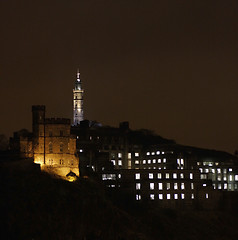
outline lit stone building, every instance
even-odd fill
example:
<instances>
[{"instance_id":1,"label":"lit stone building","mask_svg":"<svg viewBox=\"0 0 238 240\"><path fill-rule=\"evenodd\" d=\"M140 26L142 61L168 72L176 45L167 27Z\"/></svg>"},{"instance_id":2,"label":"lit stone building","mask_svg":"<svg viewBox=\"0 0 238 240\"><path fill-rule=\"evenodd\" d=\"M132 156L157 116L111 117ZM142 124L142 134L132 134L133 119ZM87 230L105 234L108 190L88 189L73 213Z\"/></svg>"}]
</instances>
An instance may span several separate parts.
<instances>
[{"instance_id":1,"label":"lit stone building","mask_svg":"<svg viewBox=\"0 0 238 240\"><path fill-rule=\"evenodd\" d=\"M79 162L78 158L76 154L76 141L75 137L70 134L70 127L71 129L70 119L58 118L45 118L45 106L32 106L33 122L33 154L34 162L40 165L42 170L48 171L55 174L66 178L67 174L79 176Z\"/></svg>"}]
</instances>

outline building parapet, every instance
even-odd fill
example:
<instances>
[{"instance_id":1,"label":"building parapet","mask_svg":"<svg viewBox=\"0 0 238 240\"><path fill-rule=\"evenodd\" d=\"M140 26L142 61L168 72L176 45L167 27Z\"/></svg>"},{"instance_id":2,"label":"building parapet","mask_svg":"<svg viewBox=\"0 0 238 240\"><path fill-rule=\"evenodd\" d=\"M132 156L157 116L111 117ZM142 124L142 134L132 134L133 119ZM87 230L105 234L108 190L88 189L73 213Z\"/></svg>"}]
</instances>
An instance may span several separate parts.
<instances>
[{"instance_id":1,"label":"building parapet","mask_svg":"<svg viewBox=\"0 0 238 240\"><path fill-rule=\"evenodd\" d=\"M70 125L70 119L64 118L46 118L45 121L46 124L66 124Z\"/></svg>"}]
</instances>

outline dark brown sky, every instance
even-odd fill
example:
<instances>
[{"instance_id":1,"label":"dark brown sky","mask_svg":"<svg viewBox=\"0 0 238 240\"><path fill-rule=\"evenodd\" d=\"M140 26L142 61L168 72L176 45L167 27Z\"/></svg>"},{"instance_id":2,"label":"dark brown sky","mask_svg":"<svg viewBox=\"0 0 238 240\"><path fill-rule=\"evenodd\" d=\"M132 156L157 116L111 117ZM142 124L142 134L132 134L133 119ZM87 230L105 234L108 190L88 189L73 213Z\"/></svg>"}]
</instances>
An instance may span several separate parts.
<instances>
[{"instance_id":1,"label":"dark brown sky","mask_svg":"<svg viewBox=\"0 0 238 240\"><path fill-rule=\"evenodd\" d=\"M85 118L96 120L109 125L117 125L121 121L129 120L132 129L145 128L154 130L161 136L174 139L181 144L224 150L231 152L238 148L238 69L237 65L238 47L238 0L190 0L186 1L132 0L14 0L0 0L0 97L1 117L0 132L9 135L14 131L24 128L31 129L31 104L46 104L48 116L72 117L72 90L75 79L76 69L80 68L85 94Z\"/></svg>"}]
</instances>

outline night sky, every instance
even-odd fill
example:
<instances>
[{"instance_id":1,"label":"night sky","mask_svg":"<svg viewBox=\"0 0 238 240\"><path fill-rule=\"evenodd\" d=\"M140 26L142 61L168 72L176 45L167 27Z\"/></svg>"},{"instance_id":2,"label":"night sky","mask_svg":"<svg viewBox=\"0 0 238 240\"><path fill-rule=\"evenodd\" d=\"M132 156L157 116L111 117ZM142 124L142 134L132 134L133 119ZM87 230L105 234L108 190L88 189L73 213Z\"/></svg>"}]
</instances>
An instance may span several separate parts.
<instances>
[{"instance_id":1,"label":"night sky","mask_svg":"<svg viewBox=\"0 0 238 240\"><path fill-rule=\"evenodd\" d=\"M72 91L76 77L77 68L79 67L85 93L84 104L85 118L98 121L107 125L117 126L120 121L129 121L132 129L147 128L166 138L174 139L179 143L194 146L233 152L238 148L238 32L238 0L190 0L186 1L132 0L6 0L0 0L0 103L1 110L0 133L9 136L15 131L25 128L31 130L31 104L46 104L48 117L72 117Z\"/></svg>"}]
</instances>

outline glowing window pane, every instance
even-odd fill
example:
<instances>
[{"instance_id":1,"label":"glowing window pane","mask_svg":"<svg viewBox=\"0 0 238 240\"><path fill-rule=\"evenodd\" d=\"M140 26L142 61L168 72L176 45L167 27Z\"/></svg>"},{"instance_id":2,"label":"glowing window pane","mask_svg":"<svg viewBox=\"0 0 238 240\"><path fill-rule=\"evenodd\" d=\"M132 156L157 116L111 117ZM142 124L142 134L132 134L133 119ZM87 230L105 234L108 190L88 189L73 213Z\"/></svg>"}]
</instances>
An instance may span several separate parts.
<instances>
[{"instance_id":1,"label":"glowing window pane","mask_svg":"<svg viewBox=\"0 0 238 240\"><path fill-rule=\"evenodd\" d=\"M153 179L153 173L149 173L149 179Z\"/></svg>"},{"instance_id":2,"label":"glowing window pane","mask_svg":"<svg viewBox=\"0 0 238 240\"><path fill-rule=\"evenodd\" d=\"M140 179L140 173L136 173L135 175L135 179L138 179L136 180Z\"/></svg>"}]
</instances>

